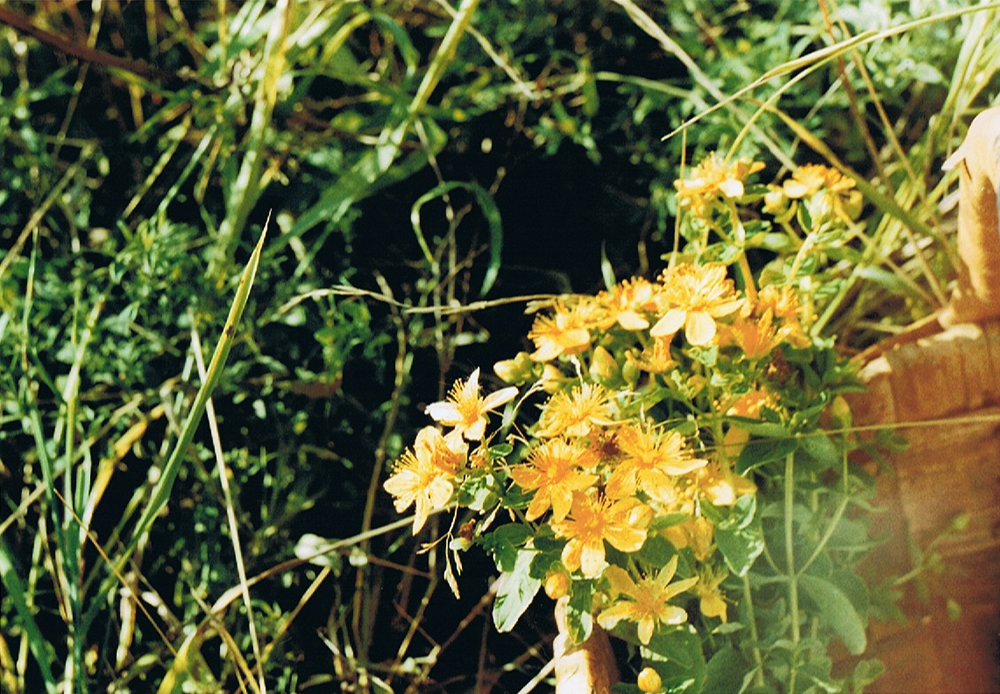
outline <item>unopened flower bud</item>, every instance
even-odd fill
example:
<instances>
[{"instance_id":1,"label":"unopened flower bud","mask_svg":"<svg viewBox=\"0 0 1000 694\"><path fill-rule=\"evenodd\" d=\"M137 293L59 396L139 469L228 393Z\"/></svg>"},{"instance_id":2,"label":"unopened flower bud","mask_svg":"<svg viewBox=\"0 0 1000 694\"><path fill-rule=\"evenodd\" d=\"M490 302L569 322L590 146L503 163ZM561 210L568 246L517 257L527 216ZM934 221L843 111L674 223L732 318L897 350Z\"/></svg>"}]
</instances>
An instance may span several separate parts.
<instances>
[{"instance_id":1,"label":"unopened flower bud","mask_svg":"<svg viewBox=\"0 0 1000 694\"><path fill-rule=\"evenodd\" d=\"M637 385L640 374L640 366L630 354L621 370L621 375L628 387L634 389Z\"/></svg>"},{"instance_id":2,"label":"unopened flower bud","mask_svg":"<svg viewBox=\"0 0 1000 694\"><path fill-rule=\"evenodd\" d=\"M619 378L621 372L618 363L610 353L602 345L595 348L589 369L591 377L600 384L609 386Z\"/></svg>"},{"instance_id":3,"label":"unopened flower bud","mask_svg":"<svg viewBox=\"0 0 1000 694\"><path fill-rule=\"evenodd\" d=\"M498 362L494 365L494 371L498 377L507 383L518 385L525 383L533 378L533 371L534 363L527 352L519 352L515 358L505 360Z\"/></svg>"},{"instance_id":4,"label":"unopened flower bud","mask_svg":"<svg viewBox=\"0 0 1000 694\"><path fill-rule=\"evenodd\" d=\"M550 363L546 363L543 368L540 380L542 384L542 389L546 392L551 394L558 390L562 381L565 380L560 370L554 365Z\"/></svg>"},{"instance_id":5,"label":"unopened flower bud","mask_svg":"<svg viewBox=\"0 0 1000 694\"><path fill-rule=\"evenodd\" d=\"M569 591L570 579L568 575L562 571L555 571L548 574L544 581L544 588L546 595L553 600L557 600L567 595Z\"/></svg>"},{"instance_id":6,"label":"unopened flower bud","mask_svg":"<svg viewBox=\"0 0 1000 694\"><path fill-rule=\"evenodd\" d=\"M864 201L861 192L856 190L852 190L847 193L843 199L843 208L846 215L852 220L857 220L862 211Z\"/></svg>"},{"instance_id":7,"label":"unopened flower bud","mask_svg":"<svg viewBox=\"0 0 1000 694\"><path fill-rule=\"evenodd\" d=\"M844 429L851 428L853 421L853 416L850 406L844 398L838 395L833 400L830 407L830 416L837 427Z\"/></svg>"},{"instance_id":8,"label":"unopened flower bud","mask_svg":"<svg viewBox=\"0 0 1000 694\"><path fill-rule=\"evenodd\" d=\"M971 519L970 515L966 512L961 512L952 519L950 525L950 530L957 532L963 532L967 527Z\"/></svg>"},{"instance_id":9,"label":"unopened flower bud","mask_svg":"<svg viewBox=\"0 0 1000 694\"><path fill-rule=\"evenodd\" d=\"M776 215L783 213L788 210L788 199L783 189L776 186L769 186L768 192L764 196L764 211Z\"/></svg>"},{"instance_id":10,"label":"unopened flower bud","mask_svg":"<svg viewBox=\"0 0 1000 694\"><path fill-rule=\"evenodd\" d=\"M662 681L660 676L655 669L647 666L641 670L638 676L637 681L638 688L643 692L650 694L661 691L662 685Z\"/></svg>"}]
</instances>

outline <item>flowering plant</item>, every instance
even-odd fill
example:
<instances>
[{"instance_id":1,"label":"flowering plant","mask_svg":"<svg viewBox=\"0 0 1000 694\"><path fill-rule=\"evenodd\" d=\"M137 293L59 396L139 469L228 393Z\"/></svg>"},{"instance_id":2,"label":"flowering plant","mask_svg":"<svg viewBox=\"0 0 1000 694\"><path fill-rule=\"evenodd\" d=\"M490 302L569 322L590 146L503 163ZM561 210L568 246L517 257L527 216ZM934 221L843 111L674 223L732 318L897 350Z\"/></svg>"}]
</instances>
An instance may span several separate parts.
<instances>
[{"instance_id":1,"label":"flowering plant","mask_svg":"<svg viewBox=\"0 0 1000 694\"><path fill-rule=\"evenodd\" d=\"M424 427L385 485L400 512L415 504L414 534L431 513L454 505L469 510L468 520L449 536L453 557L474 543L488 549L502 574L492 614L499 630L510 630L541 588L552 599L565 601L570 638L580 643L598 626L631 643L633 675L617 686L622 691L666 692L741 691L753 688L791 692L857 690L878 674L878 665L865 660L846 676L834 677L826 645L837 638L855 655L864 652L871 599L853 567L870 548L866 522L851 509L865 507L872 481L848 463L850 411L840 394L855 388L849 367L815 326L825 295L814 293L815 280L837 257L859 208L852 183L826 167L802 167L780 186L752 186L745 179L764 167L756 162L727 163L713 154L676 185L685 243L655 280L628 279L594 296L564 296L528 307L537 314L528 335L535 349L494 365L496 375L510 385L483 397L479 369L455 384L447 400L429 406L426 413L446 430ZM774 258L754 277L746 251L769 248Z\"/></svg>"}]
</instances>

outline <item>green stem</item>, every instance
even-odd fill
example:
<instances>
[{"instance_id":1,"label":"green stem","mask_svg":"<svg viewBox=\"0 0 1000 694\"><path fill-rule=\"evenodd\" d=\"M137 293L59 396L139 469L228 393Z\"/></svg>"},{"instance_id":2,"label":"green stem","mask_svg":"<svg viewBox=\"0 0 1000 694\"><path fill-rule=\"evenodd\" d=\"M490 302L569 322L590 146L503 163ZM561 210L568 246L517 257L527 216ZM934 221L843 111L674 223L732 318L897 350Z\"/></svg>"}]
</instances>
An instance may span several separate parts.
<instances>
[{"instance_id":1,"label":"green stem","mask_svg":"<svg viewBox=\"0 0 1000 694\"><path fill-rule=\"evenodd\" d=\"M842 475L843 487L842 491L843 497L824 533L814 550L808 559L796 573L796 576L802 576L811 564L819 557L835 531L849 503L850 499L848 492L849 486L847 449L845 445L842 452Z\"/></svg>"},{"instance_id":2,"label":"green stem","mask_svg":"<svg viewBox=\"0 0 1000 694\"><path fill-rule=\"evenodd\" d=\"M737 260L739 269L744 281L744 288L747 296L753 304L757 299L757 293L754 279L746 255L746 232L741 220L737 207L732 199L727 198L727 202L736 232L736 242L739 248L740 252Z\"/></svg>"},{"instance_id":3,"label":"green stem","mask_svg":"<svg viewBox=\"0 0 1000 694\"><path fill-rule=\"evenodd\" d=\"M793 512L794 514L794 453L789 453L786 457L784 488L784 506L785 536L789 610L791 622L791 639L793 644L792 657L788 687L789 693L794 694L797 671L797 650L801 637L799 622L800 618L798 606L798 575L795 569Z\"/></svg>"},{"instance_id":4,"label":"green stem","mask_svg":"<svg viewBox=\"0 0 1000 694\"><path fill-rule=\"evenodd\" d=\"M226 203L226 215L221 222L208 274L215 279L221 287L226 278L233 254L247 220L263 189L264 183L262 175L263 165L267 154L265 145L277 98L278 82L285 69L286 44L295 7L286 0L278 0L273 12L274 19L265 42L263 60L264 74L257 88L253 112L245 146L245 152L236 178L227 190Z\"/></svg>"},{"instance_id":5,"label":"green stem","mask_svg":"<svg viewBox=\"0 0 1000 694\"><path fill-rule=\"evenodd\" d=\"M762 656L759 645L759 636L756 621L752 594L748 575L743 575L743 603L746 607L750 630L753 644L752 649L755 665L754 684L762 689L765 685Z\"/></svg>"}]
</instances>

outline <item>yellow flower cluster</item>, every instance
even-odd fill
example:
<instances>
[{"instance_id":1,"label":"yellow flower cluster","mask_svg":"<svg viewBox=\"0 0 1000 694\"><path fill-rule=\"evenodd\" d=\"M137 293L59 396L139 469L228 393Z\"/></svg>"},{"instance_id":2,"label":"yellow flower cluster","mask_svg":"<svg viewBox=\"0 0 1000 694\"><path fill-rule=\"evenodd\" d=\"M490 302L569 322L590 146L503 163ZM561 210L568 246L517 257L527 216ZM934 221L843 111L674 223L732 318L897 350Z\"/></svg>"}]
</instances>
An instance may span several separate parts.
<instances>
[{"instance_id":1,"label":"yellow flower cluster","mask_svg":"<svg viewBox=\"0 0 1000 694\"><path fill-rule=\"evenodd\" d=\"M536 362L550 362L562 356L579 355L593 348L597 374L607 376L617 365L597 339L614 329L636 335L639 349L629 351L628 361L640 370L656 373L666 372L674 363L668 348L675 335L682 332L688 344L700 347L735 346L743 350L748 358L760 358L784 342L804 348L809 342L800 320L800 308L795 294L790 287L764 286L753 303L738 293L724 265L713 263L702 265L683 263L663 271L656 282L640 279L626 280L611 290L592 296L577 296L555 302L551 315L537 315L528 336L537 348L528 356ZM527 380L531 365L522 357L498 363L496 373L509 382ZM580 393L578 397L584 398L592 394Z\"/></svg>"},{"instance_id":2,"label":"yellow flower cluster","mask_svg":"<svg viewBox=\"0 0 1000 694\"><path fill-rule=\"evenodd\" d=\"M478 370L455 384L446 400L429 405L425 412L447 431L428 426L419 433L414 450L403 453L385 487L400 512L415 505L414 533L420 530L430 513L448 506L465 479L489 473L518 487L522 522L547 525L553 537L563 541L559 564L545 580L546 593L563 596L575 579L602 579L597 621L609 628L623 620L636 623L639 641L648 643L657 627L687 621L687 609L673 602L683 593L699 601L702 616L726 620L726 603L720 587L727 574L716 553L714 524L701 512L707 506L728 507L757 490L753 482L734 473L725 448L744 445L747 436L734 425L720 424L710 435L717 447L713 450L661 422L646 409L664 397L690 399L712 391L707 404L720 423L730 416L757 417L769 395L750 378L734 390L711 390L711 372L697 373L690 350L714 353L746 367L747 373L763 373L770 365L769 357L784 343L799 349L809 345L796 296L788 287L765 286L750 299L737 289L725 265L680 263L663 271L655 281L634 278L593 296L563 297L535 318L528 336L535 350L496 364L496 375L511 384L535 383L527 393L546 391L539 414L515 440L523 446L514 463L489 451L489 416L518 396L515 385L482 396ZM675 581L679 554L663 567L621 566L608 556L609 547L626 554L638 553L655 534L692 558L695 565L684 565L687 576ZM722 191L736 192L724 177L716 182ZM660 393L647 402L642 393Z\"/></svg>"},{"instance_id":3,"label":"yellow flower cluster","mask_svg":"<svg viewBox=\"0 0 1000 694\"><path fill-rule=\"evenodd\" d=\"M750 162L742 160L730 163L721 158L717 153L711 153L695 167L687 178L675 181L679 205L688 208L700 216L704 216L713 203L720 198L727 199L741 198L745 192L745 181L748 176L763 169L765 165L761 162Z\"/></svg>"},{"instance_id":4,"label":"yellow flower cluster","mask_svg":"<svg viewBox=\"0 0 1000 694\"><path fill-rule=\"evenodd\" d=\"M430 513L448 506L454 491L454 481L468 462L469 452L467 441L479 441L483 439L488 421L488 414L512 400L518 393L517 387L504 388L484 398L480 395L479 377L480 371L478 367L465 382L456 382L447 400L428 405L426 412L432 419L453 429L445 436L434 427L425 427L418 433L414 449L403 454L397 463L393 474L383 486L394 498L396 512L402 512L415 504L414 535L421 530Z\"/></svg>"},{"instance_id":5,"label":"yellow flower cluster","mask_svg":"<svg viewBox=\"0 0 1000 694\"><path fill-rule=\"evenodd\" d=\"M844 176L838 170L819 164L799 166L781 185L770 184L764 199L764 210L780 218L791 218L799 204L806 204L815 223L819 223L834 218L844 221L855 220L861 212L862 202L862 195L855 187L855 181Z\"/></svg>"}]
</instances>

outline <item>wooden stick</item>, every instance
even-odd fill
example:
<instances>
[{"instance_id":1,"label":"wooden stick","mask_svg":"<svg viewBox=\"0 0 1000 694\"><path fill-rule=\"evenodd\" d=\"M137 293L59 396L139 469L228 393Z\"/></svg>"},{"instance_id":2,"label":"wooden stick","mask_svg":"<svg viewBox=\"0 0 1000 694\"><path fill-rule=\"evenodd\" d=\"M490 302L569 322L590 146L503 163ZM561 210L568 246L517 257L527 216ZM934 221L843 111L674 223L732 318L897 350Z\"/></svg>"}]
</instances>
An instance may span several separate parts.
<instances>
[{"instance_id":1,"label":"wooden stick","mask_svg":"<svg viewBox=\"0 0 1000 694\"><path fill-rule=\"evenodd\" d=\"M590 637L579 644L573 644L569 634L566 612L569 600L567 596L556 601L555 614L558 633L553 643L555 656L556 694L610 694L612 685L618 681L618 672L615 657L607 633L595 623Z\"/></svg>"},{"instance_id":2,"label":"wooden stick","mask_svg":"<svg viewBox=\"0 0 1000 694\"><path fill-rule=\"evenodd\" d=\"M965 322L978 322L988 318L1000 316L1000 221L998 217L998 190L1000 186L1000 106L983 111L972 123L965 141L946 163L945 168L960 166L960 192L958 238L958 251L962 261L957 284L948 307L941 313L940 322L944 327Z\"/></svg>"}]
</instances>

